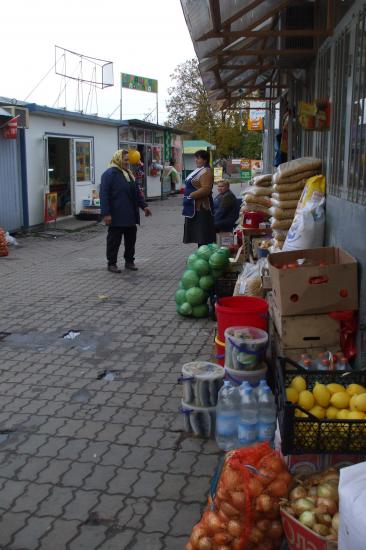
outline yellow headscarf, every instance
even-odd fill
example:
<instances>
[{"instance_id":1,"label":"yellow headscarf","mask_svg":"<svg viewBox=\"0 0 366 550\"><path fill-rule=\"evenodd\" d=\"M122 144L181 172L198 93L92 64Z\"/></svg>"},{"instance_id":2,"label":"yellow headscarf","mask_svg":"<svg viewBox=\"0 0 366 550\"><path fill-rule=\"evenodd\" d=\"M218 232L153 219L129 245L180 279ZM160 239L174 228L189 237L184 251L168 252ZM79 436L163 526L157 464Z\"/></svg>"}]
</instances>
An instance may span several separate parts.
<instances>
[{"instance_id":1,"label":"yellow headscarf","mask_svg":"<svg viewBox=\"0 0 366 550\"><path fill-rule=\"evenodd\" d=\"M130 181L135 181L135 179L132 173L128 170L123 169L122 166L122 159L125 154L128 154L128 151L124 149L120 149L115 152L111 160L110 165L111 167L115 167L119 169L124 175L127 180Z\"/></svg>"}]
</instances>

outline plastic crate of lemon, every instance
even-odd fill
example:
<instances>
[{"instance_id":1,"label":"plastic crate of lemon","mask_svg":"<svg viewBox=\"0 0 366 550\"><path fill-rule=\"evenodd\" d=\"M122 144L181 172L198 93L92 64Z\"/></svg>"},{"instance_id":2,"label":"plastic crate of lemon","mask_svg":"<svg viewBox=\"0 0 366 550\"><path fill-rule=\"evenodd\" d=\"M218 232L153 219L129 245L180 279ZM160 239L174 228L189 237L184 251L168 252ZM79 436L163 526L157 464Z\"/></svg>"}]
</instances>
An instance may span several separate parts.
<instances>
[{"instance_id":1,"label":"plastic crate of lemon","mask_svg":"<svg viewBox=\"0 0 366 550\"><path fill-rule=\"evenodd\" d=\"M279 425L281 434L282 450L283 454L328 453L349 453L366 454L366 371L343 372L337 371L295 371L286 369L286 362L293 363L285 359L280 361L276 377Z\"/></svg>"}]
</instances>

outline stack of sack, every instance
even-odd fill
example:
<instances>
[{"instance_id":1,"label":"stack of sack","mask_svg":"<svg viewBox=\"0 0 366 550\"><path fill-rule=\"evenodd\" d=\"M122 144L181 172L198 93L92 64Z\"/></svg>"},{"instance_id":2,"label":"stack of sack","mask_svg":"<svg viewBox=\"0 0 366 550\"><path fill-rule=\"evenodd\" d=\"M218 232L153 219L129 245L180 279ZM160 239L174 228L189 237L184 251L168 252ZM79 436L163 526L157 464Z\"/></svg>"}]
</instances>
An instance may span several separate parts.
<instances>
[{"instance_id":1,"label":"stack of sack","mask_svg":"<svg viewBox=\"0 0 366 550\"><path fill-rule=\"evenodd\" d=\"M279 165L276 172L272 177L272 190L271 207L268 209L271 216L271 226L273 233L273 250L281 250L286 239L287 234L293 221L298 203L307 180L309 178L320 173L321 165L321 160L313 157L303 157L298 159Z\"/></svg>"},{"instance_id":2,"label":"stack of sack","mask_svg":"<svg viewBox=\"0 0 366 550\"><path fill-rule=\"evenodd\" d=\"M242 204L240 211L240 224L243 225L243 220L246 212L261 212L268 218L270 215L269 209L271 206L272 180L272 176L271 173L253 177L248 188L244 190Z\"/></svg>"}]
</instances>

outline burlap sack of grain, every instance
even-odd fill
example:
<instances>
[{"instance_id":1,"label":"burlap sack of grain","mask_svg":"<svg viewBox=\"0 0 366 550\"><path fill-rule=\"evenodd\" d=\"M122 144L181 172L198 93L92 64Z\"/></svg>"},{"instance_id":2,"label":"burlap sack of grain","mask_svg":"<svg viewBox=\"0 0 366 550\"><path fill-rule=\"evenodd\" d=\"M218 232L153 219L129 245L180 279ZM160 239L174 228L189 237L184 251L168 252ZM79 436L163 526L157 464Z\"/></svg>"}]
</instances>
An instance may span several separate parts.
<instances>
[{"instance_id":1,"label":"burlap sack of grain","mask_svg":"<svg viewBox=\"0 0 366 550\"><path fill-rule=\"evenodd\" d=\"M265 197L257 195L249 194L249 193L245 195L245 199L244 199L247 205L250 204L255 204L262 205L268 208L271 206L271 200L269 197Z\"/></svg>"},{"instance_id":2,"label":"burlap sack of grain","mask_svg":"<svg viewBox=\"0 0 366 550\"><path fill-rule=\"evenodd\" d=\"M283 209L273 206L272 206L269 210L271 216L279 220L284 220L293 219L296 211L296 208L287 209Z\"/></svg>"},{"instance_id":3,"label":"burlap sack of grain","mask_svg":"<svg viewBox=\"0 0 366 550\"><path fill-rule=\"evenodd\" d=\"M243 191L243 192L244 199L248 193L256 196L265 196L270 197L272 193L272 186L267 187L251 186L249 187Z\"/></svg>"},{"instance_id":4,"label":"burlap sack of grain","mask_svg":"<svg viewBox=\"0 0 366 550\"><path fill-rule=\"evenodd\" d=\"M284 178L289 178L308 171L320 171L322 163L320 159L313 157L303 157L284 163L283 163L278 166L276 174L278 174L278 183Z\"/></svg>"},{"instance_id":5,"label":"burlap sack of grain","mask_svg":"<svg viewBox=\"0 0 366 550\"><path fill-rule=\"evenodd\" d=\"M273 192L272 194L272 198L278 201L299 200L301 196L302 192L302 189L299 189L299 190L283 192L279 193L280 192Z\"/></svg>"},{"instance_id":6,"label":"burlap sack of grain","mask_svg":"<svg viewBox=\"0 0 366 550\"><path fill-rule=\"evenodd\" d=\"M271 186L272 178L272 174L264 174L262 175L253 177L252 181L254 186L255 185L261 187L267 187Z\"/></svg>"},{"instance_id":7,"label":"burlap sack of grain","mask_svg":"<svg viewBox=\"0 0 366 550\"><path fill-rule=\"evenodd\" d=\"M290 183L274 184L272 188L273 192L282 193L300 191L302 191L306 184L306 179L302 179L296 182L292 183Z\"/></svg>"},{"instance_id":8,"label":"burlap sack of grain","mask_svg":"<svg viewBox=\"0 0 366 550\"><path fill-rule=\"evenodd\" d=\"M298 204L298 199L294 200L276 200L276 199L272 197L271 202L272 206L276 207L282 210L287 209L296 209Z\"/></svg>"},{"instance_id":9,"label":"burlap sack of grain","mask_svg":"<svg viewBox=\"0 0 366 550\"><path fill-rule=\"evenodd\" d=\"M290 229L291 226L293 221L293 218L279 220L274 218L271 218L271 229L274 230L286 230Z\"/></svg>"}]
</instances>

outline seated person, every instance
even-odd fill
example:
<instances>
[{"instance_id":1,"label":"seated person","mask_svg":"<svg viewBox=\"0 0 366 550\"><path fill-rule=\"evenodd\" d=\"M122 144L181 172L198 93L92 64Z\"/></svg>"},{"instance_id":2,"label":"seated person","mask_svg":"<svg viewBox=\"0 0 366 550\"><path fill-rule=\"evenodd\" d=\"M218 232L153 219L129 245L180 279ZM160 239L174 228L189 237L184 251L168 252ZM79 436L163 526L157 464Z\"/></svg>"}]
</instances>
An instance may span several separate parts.
<instances>
[{"instance_id":1,"label":"seated person","mask_svg":"<svg viewBox=\"0 0 366 550\"><path fill-rule=\"evenodd\" d=\"M218 193L214 200L214 223L216 232L222 232L232 231L239 216L239 211L240 207L236 197L230 190L230 186L229 182L225 180L220 180L217 185Z\"/></svg>"}]
</instances>

